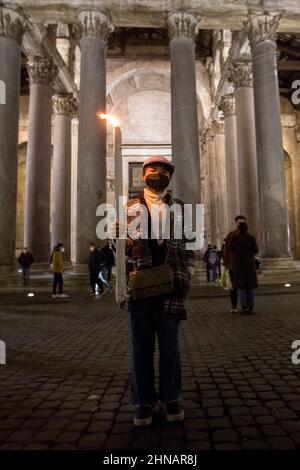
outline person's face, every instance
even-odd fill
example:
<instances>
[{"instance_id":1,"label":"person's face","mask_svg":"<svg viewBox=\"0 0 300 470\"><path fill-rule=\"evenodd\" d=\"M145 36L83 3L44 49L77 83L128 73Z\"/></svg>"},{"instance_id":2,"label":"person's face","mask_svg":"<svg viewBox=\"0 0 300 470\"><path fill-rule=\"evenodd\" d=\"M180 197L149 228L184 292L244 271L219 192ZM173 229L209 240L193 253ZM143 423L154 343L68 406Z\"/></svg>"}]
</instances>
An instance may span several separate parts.
<instances>
[{"instance_id":1,"label":"person's face","mask_svg":"<svg viewBox=\"0 0 300 470\"><path fill-rule=\"evenodd\" d=\"M93 252L95 250L95 246L93 245L91 245L90 248L90 252Z\"/></svg>"},{"instance_id":2,"label":"person's face","mask_svg":"<svg viewBox=\"0 0 300 470\"><path fill-rule=\"evenodd\" d=\"M247 220L243 218L239 218L241 219L237 219L236 224L237 228L238 228L240 223L243 222L245 222Z\"/></svg>"},{"instance_id":3,"label":"person's face","mask_svg":"<svg viewBox=\"0 0 300 470\"><path fill-rule=\"evenodd\" d=\"M25 255L28 251L28 250L25 246L23 249L23 253L25 253Z\"/></svg>"},{"instance_id":4,"label":"person's face","mask_svg":"<svg viewBox=\"0 0 300 470\"><path fill-rule=\"evenodd\" d=\"M64 246L61 246L60 249L61 252L64 252L65 250Z\"/></svg>"},{"instance_id":5,"label":"person's face","mask_svg":"<svg viewBox=\"0 0 300 470\"><path fill-rule=\"evenodd\" d=\"M154 164L146 168L145 171L142 175L142 181L146 184L149 189L155 193L159 193L165 190L168 186L170 182L171 177L170 172L166 167L159 165Z\"/></svg>"}]
</instances>

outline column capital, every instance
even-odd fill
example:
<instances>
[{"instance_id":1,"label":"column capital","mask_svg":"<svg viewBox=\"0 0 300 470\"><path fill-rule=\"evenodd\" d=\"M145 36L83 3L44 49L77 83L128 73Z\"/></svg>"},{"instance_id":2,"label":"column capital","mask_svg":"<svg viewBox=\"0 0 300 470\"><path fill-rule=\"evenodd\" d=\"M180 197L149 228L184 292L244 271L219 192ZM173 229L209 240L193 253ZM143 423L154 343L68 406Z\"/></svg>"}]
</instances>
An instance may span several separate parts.
<instances>
[{"instance_id":1,"label":"column capital","mask_svg":"<svg viewBox=\"0 0 300 470\"><path fill-rule=\"evenodd\" d=\"M0 7L0 37L3 37L11 39L21 45L24 31L24 19L17 11L10 8Z\"/></svg>"},{"instance_id":2,"label":"column capital","mask_svg":"<svg viewBox=\"0 0 300 470\"><path fill-rule=\"evenodd\" d=\"M98 10L82 10L78 15L78 24L76 25L76 29L79 34L81 38L86 37L93 37L101 40L107 43L109 36L113 31L114 27L108 15Z\"/></svg>"},{"instance_id":3,"label":"column capital","mask_svg":"<svg viewBox=\"0 0 300 470\"><path fill-rule=\"evenodd\" d=\"M53 96L52 99L53 107L55 116L56 115L65 115L73 117L77 113L78 107L78 102L77 98L74 97L73 93L60 93Z\"/></svg>"},{"instance_id":4,"label":"column capital","mask_svg":"<svg viewBox=\"0 0 300 470\"><path fill-rule=\"evenodd\" d=\"M282 14L281 12L252 12L250 11L248 15L248 20L245 21L245 27L247 31L250 43L252 48L261 42L268 40L276 43L276 32L278 28Z\"/></svg>"},{"instance_id":5,"label":"column capital","mask_svg":"<svg viewBox=\"0 0 300 470\"><path fill-rule=\"evenodd\" d=\"M37 56L35 56L29 60L27 64L27 68L29 73L30 79L31 84L42 84L46 85L51 86L56 77L58 72L58 68L53 62L52 58Z\"/></svg>"},{"instance_id":6,"label":"column capital","mask_svg":"<svg viewBox=\"0 0 300 470\"><path fill-rule=\"evenodd\" d=\"M235 98L233 94L222 95L218 108L223 112L225 118L229 116L232 116L236 114Z\"/></svg>"},{"instance_id":7,"label":"column capital","mask_svg":"<svg viewBox=\"0 0 300 470\"><path fill-rule=\"evenodd\" d=\"M170 42L174 39L192 39L194 42L198 31L198 21L196 17L192 14L188 12L182 11L179 11L169 14L167 21L168 30L169 34L169 38Z\"/></svg>"},{"instance_id":8,"label":"column capital","mask_svg":"<svg viewBox=\"0 0 300 470\"><path fill-rule=\"evenodd\" d=\"M233 82L235 89L242 87L252 87L253 83L252 78L252 63L250 62L238 61L233 61L230 67L229 78L228 76L229 81Z\"/></svg>"}]
</instances>

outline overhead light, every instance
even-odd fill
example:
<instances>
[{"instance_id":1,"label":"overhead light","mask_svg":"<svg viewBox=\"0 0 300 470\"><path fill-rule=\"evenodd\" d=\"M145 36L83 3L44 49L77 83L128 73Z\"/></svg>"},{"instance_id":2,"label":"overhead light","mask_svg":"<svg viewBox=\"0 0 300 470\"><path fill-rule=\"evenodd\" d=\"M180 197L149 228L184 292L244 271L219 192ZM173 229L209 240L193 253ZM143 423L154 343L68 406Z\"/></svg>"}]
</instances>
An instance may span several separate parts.
<instances>
[{"instance_id":1,"label":"overhead light","mask_svg":"<svg viewBox=\"0 0 300 470\"><path fill-rule=\"evenodd\" d=\"M291 285L290 283L289 283L287 283L283 286L287 288L292 286Z\"/></svg>"},{"instance_id":2,"label":"overhead light","mask_svg":"<svg viewBox=\"0 0 300 470\"><path fill-rule=\"evenodd\" d=\"M34 297L35 294L33 293L28 293L27 296L30 297Z\"/></svg>"}]
</instances>

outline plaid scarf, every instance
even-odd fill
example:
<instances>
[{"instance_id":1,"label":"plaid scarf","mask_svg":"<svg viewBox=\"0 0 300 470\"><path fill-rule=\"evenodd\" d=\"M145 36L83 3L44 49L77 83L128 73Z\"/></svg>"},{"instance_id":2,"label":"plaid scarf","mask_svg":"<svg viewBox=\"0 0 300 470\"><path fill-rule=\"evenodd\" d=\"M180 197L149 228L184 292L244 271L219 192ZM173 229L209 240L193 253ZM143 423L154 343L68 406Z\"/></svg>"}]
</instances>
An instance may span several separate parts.
<instances>
[{"instance_id":1,"label":"plaid scarf","mask_svg":"<svg viewBox=\"0 0 300 470\"><path fill-rule=\"evenodd\" d=\"M174 229L169 230L172 235L170 239L165 239L166 252L168 253L166 262L171 266L173 274L174 290L165 300L165 312L173 318L180 320L186 319L187 313L184 303L191 286L191 276L187 268L190 267L195 267L195 252L191 250L187 250L185 245L187 241L185 237L183 227L184 215L181 220L182 226L182 238L178 239L174 238ZM151 249L148 239L139 238L134 240L129 238L127 242L130 249L135 270L139 270L149 268L153 266ZM147 208L143 193L139 193L127 203L127 221L128 227L136 217L136 215L142 205ZM182 214L184 214L184 203L178 199L172 199L171 195L167 193L164 199L164 203L171 206L175 203L180 205L182 210ZM170 224L174 226L174 216L172 211ZM149 212L147 209L147 215L149 218Z\"/></svg>"}]
</instances>

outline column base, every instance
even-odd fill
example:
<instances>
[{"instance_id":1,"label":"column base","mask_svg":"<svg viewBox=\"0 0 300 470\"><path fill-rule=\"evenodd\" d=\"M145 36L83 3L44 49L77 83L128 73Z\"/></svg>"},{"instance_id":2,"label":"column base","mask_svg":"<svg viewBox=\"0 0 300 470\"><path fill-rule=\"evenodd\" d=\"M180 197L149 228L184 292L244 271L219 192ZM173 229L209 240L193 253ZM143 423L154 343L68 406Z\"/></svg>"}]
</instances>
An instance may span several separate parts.
<instances>
[{"instance_id":1,"label":"column base","mask_svg":"<svg viewBox=\"0 0 300 470\"><path fill-rule=\"evenodd\" d=\"M72 262L71 265L70 275L77 275L75 276L81 275L85 275L89 274L88 264L82 264L74 262Z\"/></svg>"},{"instance_id":2,"label":"column base","mask_svg":"<svg viewBox=\"0 0 300 470\"><path fill-rule=\"evenodd\" d=\"M265 282L269 280L275 282L273 281L283 282L296 281L300 281L300 271L294 259L289 257L284 258L262 258L261 261L262 263L260 273L262 279Z\"/></svg>"}]
</instances>

